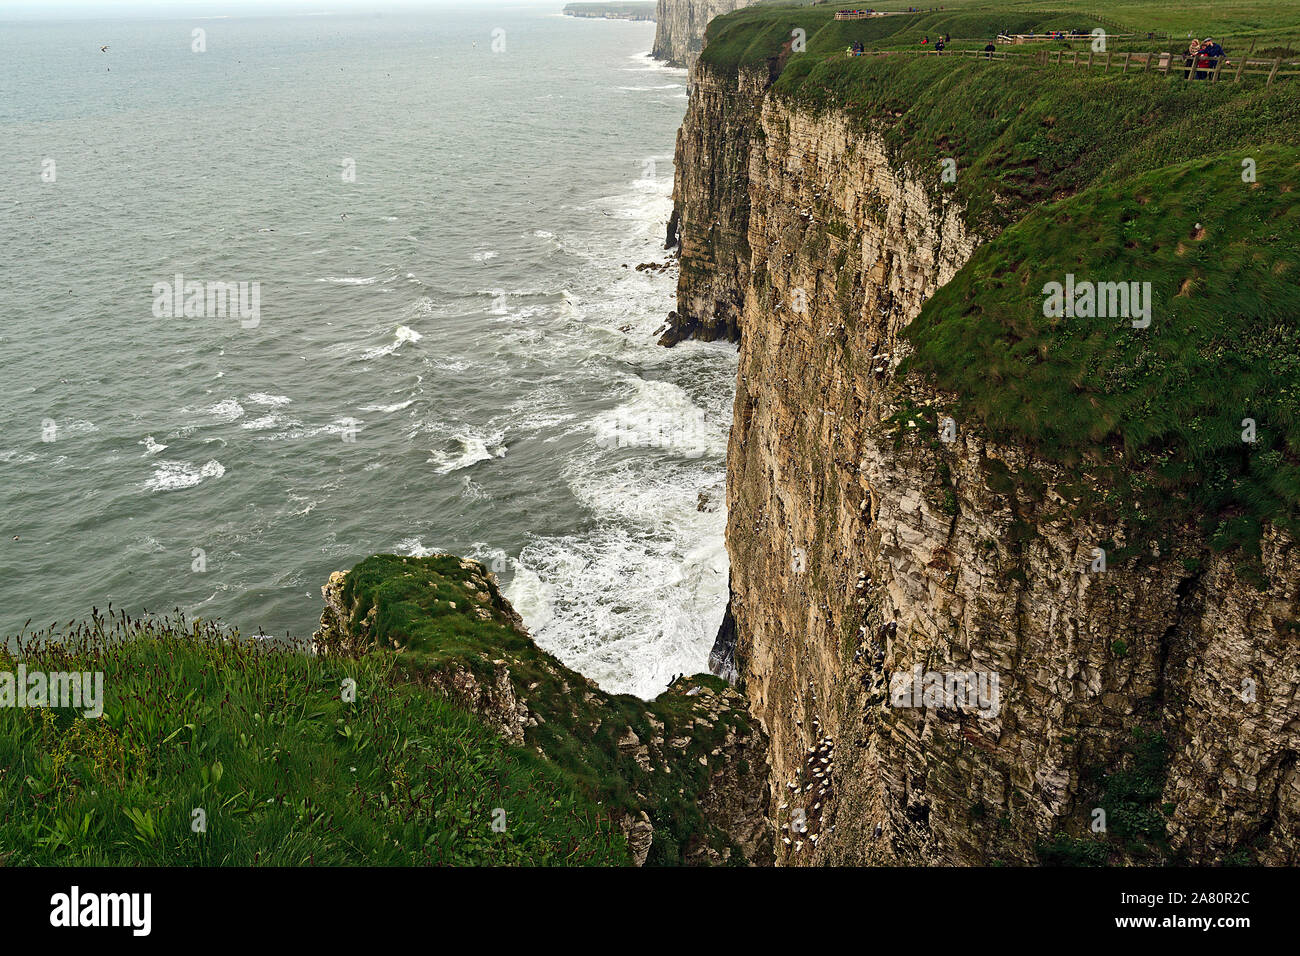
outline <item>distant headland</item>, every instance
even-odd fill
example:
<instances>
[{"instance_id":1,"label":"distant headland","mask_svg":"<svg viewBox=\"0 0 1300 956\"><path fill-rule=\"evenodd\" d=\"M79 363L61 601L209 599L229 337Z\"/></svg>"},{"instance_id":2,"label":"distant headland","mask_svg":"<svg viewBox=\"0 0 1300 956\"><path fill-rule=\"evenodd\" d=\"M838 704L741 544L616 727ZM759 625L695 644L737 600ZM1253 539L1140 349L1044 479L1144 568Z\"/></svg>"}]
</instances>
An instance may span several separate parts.
<instances>
[{"instance_id":1,"label":"distant headland","mask_svg":"<svg viewBox=\"0 0 1300 956\"><path fill-rule=\"evenodd\" d=\"M585 3L573 3L565 5L563 13L569 16L592 18L619 19L642 21L654 21L656 4L650 0L643 0L643 2Z\"/></svg>"}]
</instances>

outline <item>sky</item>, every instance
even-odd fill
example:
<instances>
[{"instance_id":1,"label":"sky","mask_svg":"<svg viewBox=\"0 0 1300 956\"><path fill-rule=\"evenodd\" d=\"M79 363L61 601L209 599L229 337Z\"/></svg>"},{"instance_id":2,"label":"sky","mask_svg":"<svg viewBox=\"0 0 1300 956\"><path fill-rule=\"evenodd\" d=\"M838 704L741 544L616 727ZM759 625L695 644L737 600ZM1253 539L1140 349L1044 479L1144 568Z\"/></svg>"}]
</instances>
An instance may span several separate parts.
<instances>
[{"instance_id":1,"label":"sky","mask_svg":"<svg viewBox=\"0 0 1300 956\"><path fill-rule=\"evenodd\" d=\"M0 20L146 18L201 17L372 12L393 12L431 7L548 7L558 10L567 0L0 0Z\"/></svg>"}]
</instances>

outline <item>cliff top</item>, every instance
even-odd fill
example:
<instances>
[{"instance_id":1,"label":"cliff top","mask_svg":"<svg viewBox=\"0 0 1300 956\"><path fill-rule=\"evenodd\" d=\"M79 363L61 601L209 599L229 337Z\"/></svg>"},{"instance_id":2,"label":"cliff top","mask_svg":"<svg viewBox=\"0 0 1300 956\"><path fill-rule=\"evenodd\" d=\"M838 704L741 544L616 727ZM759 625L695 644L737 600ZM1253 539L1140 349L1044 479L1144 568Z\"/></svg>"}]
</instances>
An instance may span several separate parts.
<instances>
[{"instance_id":1,"label":"cliff top","mask_svg":"<svg viewBox=\"0 0 1300 956\"><path fill-rule=\"evenodd\" d=\"M82 708L0 706L0 807L0 861L8 865L208 866L620 864L628 859L624 840L602 806L532 748L509 745L477 718L399 673L392 654L319 657L180 617L140 619L100 617L13 656L0 651L0 671L101 672L102 717L85 719Z\"/></svg>"},{"instance_id":2,"label":"cliff top","mask_svg":"<svg viewBox=\"0 0 1300 956\"><path fill-rule=\"evenodd\" d=\"M834 19L838 9L882 9L874 4L819 3L813 6L778 2L755 5L714 20L709 26L702 60L718 69L760 66L789 46L793 29L804 30L807 56L840 55L857 40L869 50L907 50L919 48L922 39L951 34L950 49L980 49L1000 33L1023 34L1078 30L1086 34L1097 28L1106 30L1111 51L1185 49L1190 39L1212 36L1226 47L1229 55L1246 53L1261 56L1300 54L1300 21L1295 0L1272 0L1227 4L1204 1L1181 4L1154 4L1138 0L1027 0L1011 5L995 0L959 0L943 3L943 9L906 13L907 4L886 4L885 16L846 21ZM1033 49L1088 49L1092 36L1035 45Z\"/></svg>"},{"instance_id":3,"label":"cliff top","mask_svg":"<svg viewBox=\"0 0 1300 956\"><path fill-rule=\"evenodd\" d=\"M1232 31L1225 8L1158 11L1138 4L1110 3L1091 19L1044 4L1018 5L1010 16L973 1L941 13L835 22L834 8L756 7L719 19L711 26L701 70L759 69L772 80L772 96L816 113L832 113L882 138L890 161L930 195L935 210L951 207L986 244L906 329L916 353L904 369L923 374L949 396L958 422L976 419L995 436L1029 445L1077 478L1073 506L1102 507L1158 539L1198 520L1217 546L1255 549L1267 524L1295 529L1300 496L1300 419L1295 242L1292 220L1300 130L1300 79L1245 76L1238 82L1187 79L1179 58L1167 75L1156 69L1121 71L1122 50L1179 48L1173 41L1132 38L1107 46L1115 68L1057 66L1026 56L1016 61L903 53L846 57L848 39L865 37L868 49L907 49L922 35L951 31L953 48L985 44L995 30L1089 29L1093 24L1173 31L1202 15L1229 52L1251 45L1281 57L1297 28L1283 20L1294 5L1266 2ZM1074 312L1075 281L1148 293L1149 327L1133 328L1127 315ZM1046 286L1068 284L1071 313L1044 315ZM792 51L791 30L806 29L808 53ZM1088 49L1091 37L1055 45Z\"/></svg>"}]
</instances>

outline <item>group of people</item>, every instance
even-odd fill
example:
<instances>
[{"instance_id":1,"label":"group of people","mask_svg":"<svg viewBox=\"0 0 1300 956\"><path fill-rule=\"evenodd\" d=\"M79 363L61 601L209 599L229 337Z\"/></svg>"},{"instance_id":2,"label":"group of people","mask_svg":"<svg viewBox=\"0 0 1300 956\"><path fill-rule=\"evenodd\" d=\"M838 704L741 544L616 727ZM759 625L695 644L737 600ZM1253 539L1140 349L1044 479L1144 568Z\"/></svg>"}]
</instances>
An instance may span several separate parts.
<instances>
[{"instance_id":1,"label":"group of people","mask_svg":"<svg viewBox=\"0 0 1300 956\"><path fill-rule=\"evenodd\" d=\"M937 37L933 47L936 52L942 52L946 45L951 39L950 33ZM930 38L926 34L921 41L921 46L925 47L930 45Z\"/></svg>"},{"instance_id":2,"label":"group of people","mask_svg":"<svg viewBox=\"0 0 1300 956\"><path fill-rule=\"evenodd\" d=\"M1190 42L1185 61L1188 73L1195 69L1195 79L1204 79L1210 71L1215 69L1220 59L1226 61L1225 52L1222 46L1211 38L1207 37L1204 41L1194 39Z\"/></svg>"}]
</instances>

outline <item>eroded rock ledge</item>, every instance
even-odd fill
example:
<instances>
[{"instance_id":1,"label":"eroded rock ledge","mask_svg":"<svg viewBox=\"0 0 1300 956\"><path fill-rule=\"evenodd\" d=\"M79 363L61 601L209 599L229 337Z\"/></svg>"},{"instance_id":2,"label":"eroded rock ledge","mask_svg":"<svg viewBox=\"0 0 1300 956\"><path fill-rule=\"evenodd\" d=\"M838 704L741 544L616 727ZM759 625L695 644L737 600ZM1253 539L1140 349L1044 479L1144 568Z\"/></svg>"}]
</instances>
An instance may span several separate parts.
<instances>
[{"instance_id":1,"label":"eroded rock ledge","mask_svg":"<svg viewBox=\"0 0 1300 956\"><path fill-rule=\"evenodd\" d=\"M321 653L357 655L379 649L396 654L399 666L496 730L508 742L533 747L603 801L626 837L633 864L770 863L773 842L767 815L767 740L759 724L750 717L742 694L711 675L680 678L661 696L649 702L627 695L611 696L537 647L491 575L480 563L444 555L422 558L377 554L348 572L334 572L322 590L325 606L314 642Z\"/></svg>"}]
</instances>

